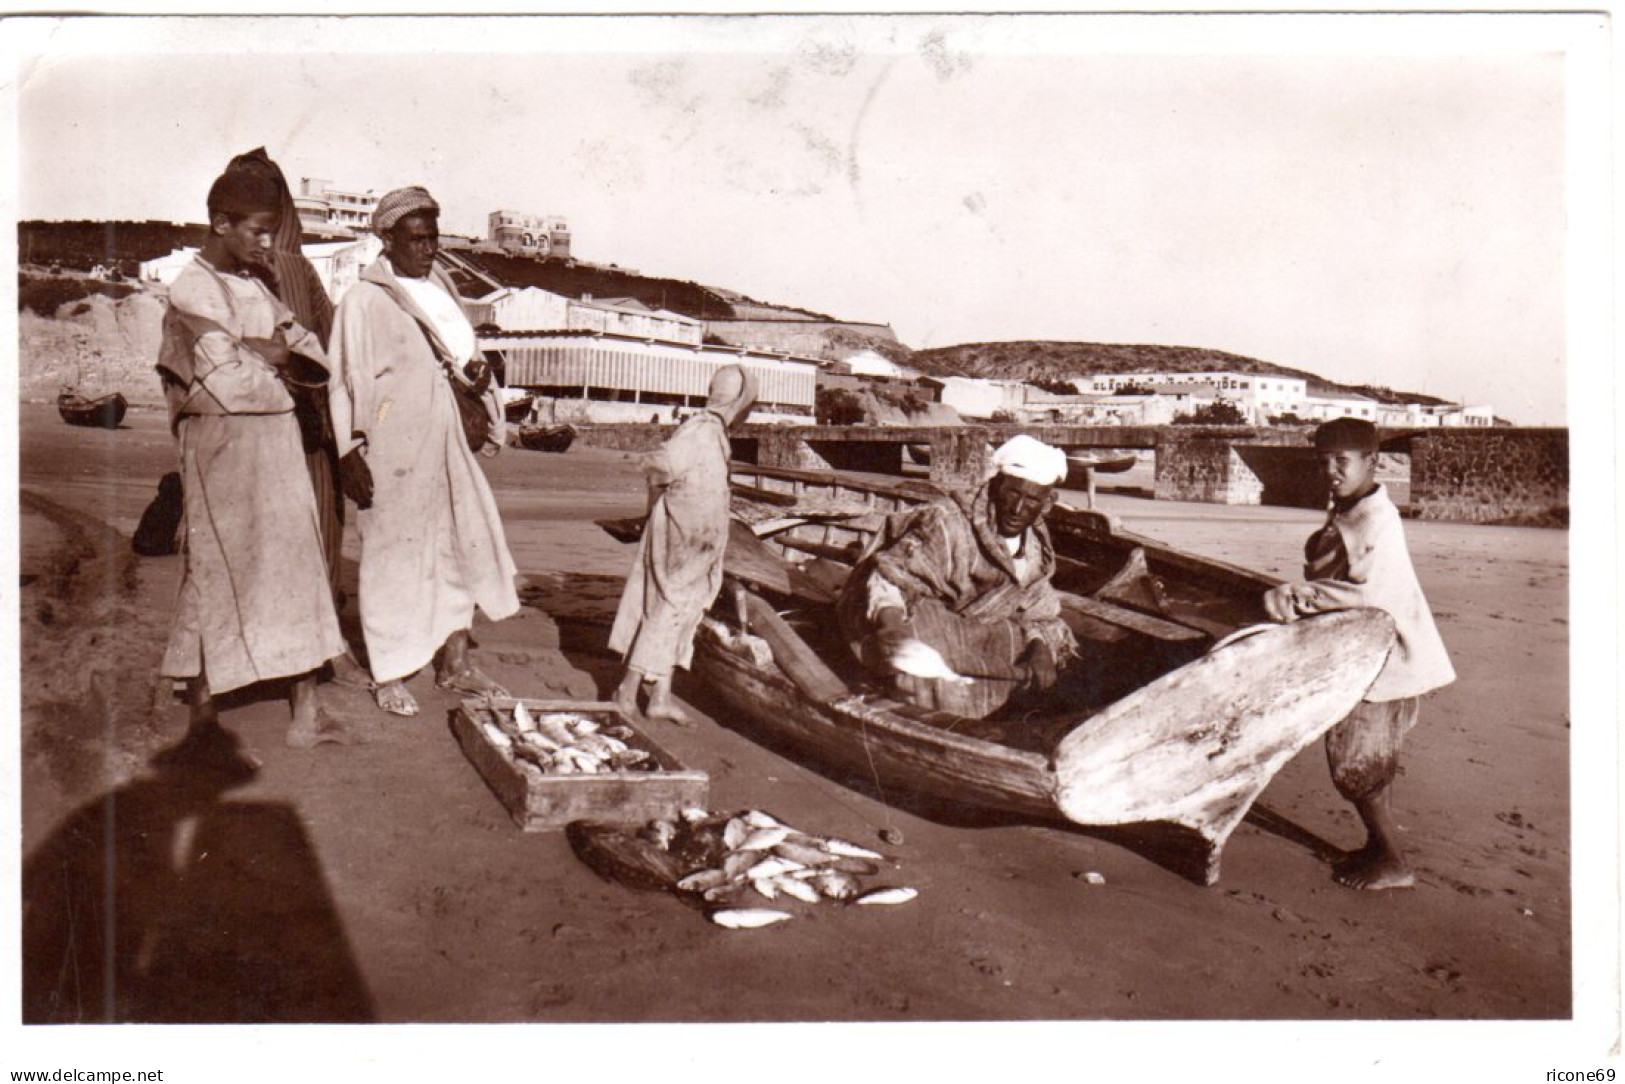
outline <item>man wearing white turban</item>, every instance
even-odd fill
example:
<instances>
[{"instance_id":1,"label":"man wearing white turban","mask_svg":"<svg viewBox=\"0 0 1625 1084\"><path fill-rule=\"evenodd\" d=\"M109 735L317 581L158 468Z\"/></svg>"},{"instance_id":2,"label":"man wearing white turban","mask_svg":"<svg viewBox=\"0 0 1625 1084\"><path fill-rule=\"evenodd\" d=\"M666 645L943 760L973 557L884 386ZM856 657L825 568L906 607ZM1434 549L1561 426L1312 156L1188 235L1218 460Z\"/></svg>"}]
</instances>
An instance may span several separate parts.
<instances>
[{"instance_id":1,"label":"man wearing white turban","mask_svg":"<svg viewBox=\"0 0 1625 1084\"><path fill-rule=\"evenodd\" d=\"M514 567L493 495L465 437L450 381L481 388L495 424L482 453L495 454L502 442L501 411L482 371L474 330L461 309L454 283L437 265L439 206L423 187L391 191L379 200L372 222L385 250L340 301L329 347L335 366L329 402L338 449L341 488L357 505L360 537L360 614L377 703L384 711L404 716L416 715L419 706L404 682L433 660L437 687L465 694L504 693L472 660L470 631L476 607L494 621L518 612Z\"/></svg>"},{"instance_id":2,"label":"man wearing white turban","mask_svg":"<svg viewBox=\"0 0 1625 1084\"><path fill-rule=\"evenodd\" d=\"M994 452L995 475L971 494L953 494L951 501L930 503L891 518L860 559L846 585L839 606L842 625L860 659L873 670L894 674L897 693L909 703L979 719L1001 708L1017 691L1041 691L1055 684L1059 668L1076 650L1075 640L1062 618L1059 598L1050 582L1056 560L1043 517L1055 501L1054 487L1066 476L1065 453L1021 434ZM900 652L914 639L936 650L951 671L974 679L969 683L901 672Z\"/></svg>"}]
</instances>

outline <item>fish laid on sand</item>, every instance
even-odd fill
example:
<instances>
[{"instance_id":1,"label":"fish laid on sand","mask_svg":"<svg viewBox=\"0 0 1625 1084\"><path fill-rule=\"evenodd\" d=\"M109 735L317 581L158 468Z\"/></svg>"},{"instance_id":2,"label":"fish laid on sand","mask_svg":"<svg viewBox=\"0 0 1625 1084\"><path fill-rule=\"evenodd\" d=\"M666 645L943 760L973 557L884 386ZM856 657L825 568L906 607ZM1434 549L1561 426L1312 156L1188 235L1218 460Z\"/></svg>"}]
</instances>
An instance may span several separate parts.
<instances>
[{"instance_id":1,"label":"fish laid on sand","mask_svg":"<svg viewBox=\"0 0 1625 1084\"><path fill-rule=\"evenodd\" d=\"M590 831L612 834L621 844L649 849L649 860L638 865L651 868L666 862L674 871L664 886L707 911L720 925L741 928L781 921L793 912L748 906L749 900L786 901L815 905L826 900L892 906L917 898L914 888L888 887L865 892L861 878L876 874L887 859L878 852L838 838L822 837L793 828L771 815L754 809L735 814L713 813L690 806L674 817L652 821L636 829L594 825ZM716 915L748 916L717 920ZM647 878L639 876L640 886L647 887Z\"/></svg>"},{"instance_id":2,"label":"fish laid on sand","mask_svg":"<svg viewBox=\"0 0 1625 1084\"><path fill-rule=\"evenodd\" d=\"M910 887L888 887L874 890L856 898L853 902L860 905L897 905L911 901L916 898L918 894L916 890Z\"/></svg>"},{"instance_id":3,"label":"fish laid on sand","mask_svg":"<svg viewBox=\"0 0 1625 1084\"><path fill-rule=\"evenodd\" d=\"M734 929L747 929L760 928L790 919L792 915L788 912L773 909L759 908L741 908L712 911L709 916L712 922L725 928Z\"/></svg>"}]
</instances>

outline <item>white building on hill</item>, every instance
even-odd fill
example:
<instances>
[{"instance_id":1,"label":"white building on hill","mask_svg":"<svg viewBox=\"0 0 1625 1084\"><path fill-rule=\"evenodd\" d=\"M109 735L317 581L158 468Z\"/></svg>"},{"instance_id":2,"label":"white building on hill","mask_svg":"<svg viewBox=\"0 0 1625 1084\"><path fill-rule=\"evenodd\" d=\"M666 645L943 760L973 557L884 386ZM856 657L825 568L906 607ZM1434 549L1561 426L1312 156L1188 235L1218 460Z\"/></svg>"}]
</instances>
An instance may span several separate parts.
<instances>
[{"instance_id":1,"label":"white building on hill","mask_svg":"<svg viewBox=\"0 0 1625 1084\"><path fill-rule=\"evenodd\" d=\"M926 382L941 389L940 402L952 407L963 419L992 420L996 415L1003 419L1016 420L1026 404L1026 384L1020 381L962 377L943 377L939 378L926 378Z\"/></svg>"},{"instance_id":2,"label":"white building on hill","mask_svg":"<svg viewBox=\"0 0 1625 1084\"><path fill-rule=\"evenodd\" d=\"M463 299L464 310L475 325L493 325L503 331L550 331L573 330L614 334L634 338L699 346L703 336L704 322L669 310L652 308L633 298L596 298L589 295L576 299L531 286L522 288L502 287L477 300Z\"/></svg>"},{"instance_id":3,"label":"white building on hill","mask_svg":"<svg viewBox=\"0 0 1625 1084\"><path fill-rule=\"evenodd\" d=\"M1275 375L1228 372L1138 372L1097 374L1081 378L1078 382L1085 390L1100 394L1112 394L1127 386L1173 391L1185 387L1210 388L1217 398L1234 403L1253 423L1263 424L1272 416L1289 413L1303 414L1301 408L1307 396L1307 382L1302 379Z\"/></svg>"}]
</instances>

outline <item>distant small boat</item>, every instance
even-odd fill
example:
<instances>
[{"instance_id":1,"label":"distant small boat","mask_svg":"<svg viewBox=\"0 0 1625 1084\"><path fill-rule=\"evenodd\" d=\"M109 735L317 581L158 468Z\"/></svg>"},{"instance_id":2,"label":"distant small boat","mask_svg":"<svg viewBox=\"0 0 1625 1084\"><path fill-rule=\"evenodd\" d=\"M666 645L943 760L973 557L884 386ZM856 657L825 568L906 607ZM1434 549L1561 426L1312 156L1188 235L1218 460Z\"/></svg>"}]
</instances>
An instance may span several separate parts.
<instances>
[{"instance_id":1,"label":"distant small boat","mask_svg":"<svg viewBox=\"0 0 1625 1084\"><path fill-rule=\"evenodd\" d=\"M63 391L58 396L57 403L59 414L65 422L71 425L117 429L126 413L127 402L120 392L95 398L87 398L70 391Z\"/></svg>"},{"instance_id":2,"label":"distant small boat","mask_svg":"<svg viewBox=\"0 0 1625 1084\"><path fill-rule=\"evenodd\" d=\"M534 393L524 392L518 392L512 389L505 389L503 408L506 420L511 423L521 423L527 420L536 397Z\"/></svg>"},{"instance_id":3,"label":"distant small boat","mask_svg":"<svg viewBox=\"0 0 1625 1084\"><path fill-rule=\"evenodd\" d=\"M1133 454L1115 454L1104 456L1098 456L1087 453L1069 453L1067 459L1070 467L1087 469L1093 472L1113 474L1126 472L1132 469L1138 461L1137 456Z\"/></svg>"},{"instance_id":4,"label":"distant small boat","mask_svg":"<svg viewBox=\"0 0 1625 1084\"><path fill-rule=\"evenodd\" d=\"M521 447L532 450L561 453L566 451L571 445L576 435L576 430L570 425L546 427L520 425L517 442Z\"/></svg>"}]
</instances>

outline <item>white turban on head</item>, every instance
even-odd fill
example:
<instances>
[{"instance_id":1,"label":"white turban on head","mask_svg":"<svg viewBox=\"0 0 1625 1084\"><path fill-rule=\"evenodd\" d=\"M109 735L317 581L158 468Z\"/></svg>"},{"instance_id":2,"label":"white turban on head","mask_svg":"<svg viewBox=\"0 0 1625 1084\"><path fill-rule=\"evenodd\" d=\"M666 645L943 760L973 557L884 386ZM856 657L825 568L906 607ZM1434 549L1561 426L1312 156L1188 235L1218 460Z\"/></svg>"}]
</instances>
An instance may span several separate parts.
<instances>
[{"instance_id":1,"label":"white turban on head","mask_svg":"<svg viewBox=\"0 0 1625 1084\"><path fill-rule=\"evenodd\" d=\"M1066 478L1068 466L1065 453L1062 449L1048 445L1026 434L1019 434L1001 445L993 454L992 462L996 473L1009 475L1041 485L1054 486Z\"/></svg>"}]
</instances>

